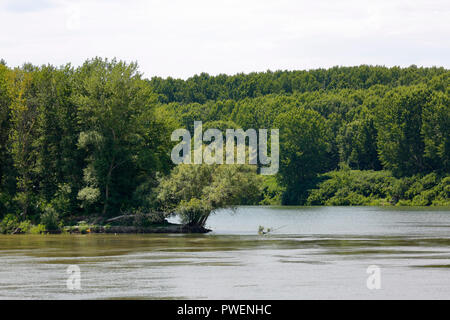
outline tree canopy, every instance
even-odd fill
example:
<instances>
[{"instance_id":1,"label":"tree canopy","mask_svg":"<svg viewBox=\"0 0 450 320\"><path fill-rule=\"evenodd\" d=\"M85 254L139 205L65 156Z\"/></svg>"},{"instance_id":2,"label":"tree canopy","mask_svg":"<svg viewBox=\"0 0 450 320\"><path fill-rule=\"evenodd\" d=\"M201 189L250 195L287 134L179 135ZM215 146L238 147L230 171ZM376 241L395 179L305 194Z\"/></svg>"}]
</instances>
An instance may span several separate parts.
<instances>
[{"instance_id":1,"label":"tree canopy","mask_svg":"<svg viewBox=\"0 0 450 320\"><path fill-rule=\"evenodd\" d=\"M450 194L447 184L450 167L450 128L449 71L444 68L363 66L297 71L270 71L257 73L213 76L203 73L185 80L169 78L143 78L136 63L94 57L77 68L69 64L61 67L24 65L17 68L10 68L0 62L0 220L53 224L84 219L104 220L126 213L160 211L179 214L185 223L203 225L210 213L219 208L245 204L272 203L297 204L369 203L360 197L380 196L389 198L392 203L447 204ZM170 159L172 130L184 127L193 132L194 121L203 121L203 128L234 129L280 129L280 168L276 177L260 177L255 166L174 166ZM359 187L363 180L377 184L377 190ZM342 179L341 172L348 170L350 179ZM417 185L413 192L406 185L410 182Z\"/></svg>"}]
</instances>

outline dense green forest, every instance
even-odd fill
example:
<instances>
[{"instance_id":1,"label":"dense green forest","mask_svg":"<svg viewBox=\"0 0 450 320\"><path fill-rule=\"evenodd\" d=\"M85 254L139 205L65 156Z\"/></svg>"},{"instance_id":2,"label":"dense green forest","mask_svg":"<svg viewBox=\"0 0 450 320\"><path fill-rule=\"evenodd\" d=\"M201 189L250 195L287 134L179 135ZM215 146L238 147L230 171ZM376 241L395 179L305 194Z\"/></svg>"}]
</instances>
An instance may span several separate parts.
<instances>
[{"instance_id":1,"label":"dense green forest","mask_svg":"<svg viewBox=\"0 0 450 320\"><path fill-rule=\"evenodd\" d=\"M440 68L363 66L299 71L283 71L213 76L203 73L186 80L156 77L145 80L135 63L95 58L76 68L70 65L58 67L47 65L39 67L27 64L19 68L9 68L3 60L0 64L0 220L0 232L12 232L17 229L37 232L56 229L83 221L102 224L108 219L127 214L139 215L141 224L161 223L166 214L178 213L186 224L204 225L209 214L218 208L242 204L338 205L450 205L450 71ZM173 130L179 128L193 129L194 120L203 122L205 128L280 128L280 168L277 176L261 176L251 165L183 165L174 167L169 157L174 143L169 139Z\"/></svg>"}]
</instances>

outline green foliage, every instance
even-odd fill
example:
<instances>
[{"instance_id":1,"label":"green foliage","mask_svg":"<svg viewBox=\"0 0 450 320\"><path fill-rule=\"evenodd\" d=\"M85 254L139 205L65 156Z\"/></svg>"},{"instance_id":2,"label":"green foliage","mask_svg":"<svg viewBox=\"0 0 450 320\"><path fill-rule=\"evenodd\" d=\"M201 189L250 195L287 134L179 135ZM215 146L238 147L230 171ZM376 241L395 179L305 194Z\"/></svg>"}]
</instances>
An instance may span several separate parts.
<instances>
[{"instance_id":1,"label":"green foliage","mask_svg":"<svg viewBox=\"0 0 450 320\"><path fill-rule=\"evenodd\" d=\"M185 81L171 78L164 79L157 77L152 78L149 82L154 91L159 94L159 100L164 103L177 102L186 104L191 103L197 103L201 104L211 100L225 100L229 99L238 100L258 97L270 94L287 94L309 92L324 90L330 91L338 89L367 89L376 85L383 85L391 88L401 85L414 85L442 75L448 72L445 68L419 68L412 66L407 68L374 66L361 65L354 67L335 67L328 69L318 69L306 71L270 71L258 73L240 74L229 76L225 75L211 76L205 73L191 77Z\"/></svg>"},{"instance_id":2,"label":"green foliage","mask_svg":"<svg viewBox=\"0 0 450 320\"><path fill-rule=\"evenodd\" d=\"M427 175L417 175L410 177L396 178L388 171L363 171L346 169L344 170L330 172L323 175L324 181L320 183L316 189L311 190L307 203L311 205L378 205L389 204L420 206L439 205L443 206L450 205L450 176L439 177L435 172Z\"/></svg>"},{"instance_id":3,"label":"green foliage","mask_svg":"<svg viewBox=\"0 0 450 320\"><path fill-rule=\"evenodd\" d=\"M32 226L30 229L29 233L32 234L42 234L46 233L47 229L46 226L42 225L43 224L39 224L36 226Z\"/></svg>"},{"instance_id":4,"label":"green foliage","mask_svg":"<svg viewBox=\"0 0 450 320\"><path fill-rule=\"evenodd\" d=\"M72 192L71 188L68 184L58 185L58 189L54 195L50 202L50 204L55 210L59 215L64 216L69 214L71 209L71 199L70 199Z\"/></svg>"},{"instance_id":5,"label":"green foliage","mask_svg":"<svg viewBox=\"0 0 450 320\"><path fill-rule=\"evenodd\" d=\"M284 188L280 186L276 178L276 176L264 176L263 179L263 183L262 187L263 191L263 198L260 202L261 205L281 205L282 197L282 196L284 192Z\"/></svg>"},{"instance_id":6,"label":"green foliage","mask_svg":"<svg viewBox=\"0 0 450 320\"><path fill-rule=\"evenodd\" d=\"M0 219L2 219L8 210L12 208L13 207L12 204L13 200L9 194L0 192Z\"/></svg>"},{"instance_id":7,"label":"green foliage","mask_svg":"<svg viewBox=\"0 0 450 320\"><path fill-rule=\"evenodd\" d=\"M159 124L153 114L152 105L157 100L137 71L136 63L127 64L123 62L114 60L110 61L97 58L87 62L77 71L75 76L79 85L74 96L75 103L78 107L78 120L81 125L81 130L78 142L78 147L86 152L88 164L84 171L84 179L85 187L78 194L78 199L82 200L84 205L91 205L96 202L101 206L101 215L113 215L121 210L131 206L133 192L145 176L150 179L161 166L160 161L165 159L163 154L164 144L160 138L164 128L164 124Z\"/></svg>"},{"instance_id":8,"label":"green foliage","mask_svg":"<svg viewBox=\"0 0 450 320\"><path fill-rule=\"evenodd\" d=\"M209 216L213 210L212 206L208 202L195 198L193 198L188 201L182 199L176 209L177 214L181 217L182 222L187 225L194 226L204 226Z\"/></svg>"},{"instance_id":9,"label":"green foliage","mask_svg":"<svg viewBox=\"0 0 450 320\"><path fill-rule=\"evenodd\" d=\"M82 201L81 208L89 208L89 206L97 202L100 197L100 190L97 188L89 187L85 187L78 192L78 200Z\"/></svg>"},{"instance_id":10,"label":"green foliage","mask_svg":"<svg viewBox=\"0 0 450 320\"><path fill-rule=\"evenodd\" d=\"M98 228L98 226L97 225L89 224L85 221L80 221L77 225L71 226L67 226L63 228L63 231L67 233L75 233L86 234L90 233L92 229ZM109 225L108 229L110 227Z\"/></svg>"},{"instance_id":11,"label":"green foliage","mask_svg":"<svg viewBox=\"0 0 450 320\"><path fill-rule=\"evenodd\" d=\"M422 86L409 88L401 87L388 93L383 100L382 104L378 107L375 119L378 131L378 148L381 161L386 169L392 170L395 175L400 176L409 175L425 171L426 167L424 160L424 153L425 145L421 134L422 126L422 111L430 102L430 91Z\"/></svg>"},{"instance_id":12,"label":"green foliage","mask_svg":"<svg viewBox=\"0 0 450 320\"><path fill-rule=\"evenodd\" d=\"M21 233L30 233L30 232L33 227L33 226L30 220L25 220L20 223L18 227L20 229Z\"/></svg>"},{"instance_id":13,"label":"green foliage","mask_svg":"<svg viewBox=\"0 0 450 320\"><path fill-rule=\"evenodd\" d=\"M429 165L435 170L441 170L445 172L450 172L450 98L447 90L447 93L439 92L434 93L431 99L431 103L426 106L423 111L423 118L422 131L425 147L425 158L429 161ZM447 77L446 85L447 89L450 85Z\"/></svg>"},{"instance_id":14,"label":"green foliage","mask_svg":"<svg viewBox=\"0 0 450 320\"><path fill-rule=\"evenodd\" d=\"M11 124L11 113L10 109L11 99L11 94L10 90L11 84L10 78L11 74L10 70L4 65L0 64L0 220L6 210L10 209L8 204L9 198L4 190L7 185L7 179L12 172L11 154L8 151L8 142Z\"/></svg>"},{"instance_id":15,"label":"green foliage","mask_svg":"<svg viewBox=\"0 0 450 320\"><path fill-rule=\"evenodd\" d=\"M16 173L17 189L15 199L21 210L23 215L27 216L32 207L36 196L33 192L34 183L36 176L38 150L34 143L38 139L37 130L37 125L39 113L38 105L32 100L36 99L36 88L33 82L33 73L26 72L25 70L19 70L14 72L10 87L11 94L13 98L10 105L11 119L11 126L8 143L10 144L9 149Z\"/></svg>"},{"instance_id":16,"label":"green foliage","mask_svg":"<svg viewBox=\"0 0 450 320\"><path fill-rule=\"evenodd\" d=\"M83 221L79 223L78 227L78 231L82 234L87 234L91 227L90 225Z\"/></svg>"},{"instance_id":17,"label":"green foliage","mask_svg":"<svg viewBox=\"0 0 450 320\"><path fill-rule=\"evenodd\" d=\"M41 224L45 226L47 231L53 231L60 230L61 226L61 223L59 214L53 206L49 205L48 205L44 207L44 212L41 216Z\"/></svg>"},{"instance_id":18,"label":"green foliage","mask_svg":"<svg viewBox=\"0 0 450 320\"><path fill-rule=\"evenodd\" d=\"M143 79L136 63L96 58L85 62L81 67L44 65L39 67L28 64L13 69L0 62L0 206L1 232L12 232L19 227L30 232L61 227L61 223L80 220L80 216L99 221L128 212L137 214L136 224L145 225L162 219L162 214L150 215L160 209L166 212L179 213L187 224L202 225L213 210L243 204L306 204L352 205L389 203L401 205L447 205L449 201L450 139L450 72L444 68L395 67L391 68L377 66L337 67L305 71L283 71L213 76L203 73L185 80L169 78ZM261 177L256 175L254 166L195 166L174 168L169 158L171 146L170 135L174 129L185 127L192 131L194 120L203 121L204 128L280 129L280 170L276 177Z\"/></svg>"},{"instance_id":19,"label":"green foliage","mask_svg":"<svg viewBox=\"0 0 450 320\"><path fill-rule=\"evenodd\" d=\"M374 124L374 115L366 108L362 108L359 114L350 122L346 125L340 127L336 140L338 146L340 158L341 161L347 164L352 168L362 170L378 170L382 168L378 157L376 144L377 140L377 131Z\"/></svg>"},{"instance_id":20,"label":"green foliage","mask_svg":"<svg viewBox=\"0 0 450 320\"><path fill-rule=\"evenodd\" d=\"M417 175L412 177L402 178L397 183L393 185L394 187L391 193L392 198L397 201L398 205L429 206L429 205L446 206L450 205L450 176L440 176L435 173L431 173L427 175Z\"/></svg>"},{"instance_id":21,"label":"green foliage","mask_svg":"<svg viewBox=\"0 0 450 320\"><path fill-rule=\"evenodd\" d=\"M6 214L0 223L0 233L5 234L9 234L13 232L18 228L20 224L19 220L17 216L12 214Z\"/></svg>"},{"instance_id":22,"label":"green foliage","mask_svg":"<svg viewBox=\"0 0 450 320\"><path fill-rule=\"evenodd\" d=\"M371 205L373 201L386 199L388 195L388 189L393 180L393 178L389 172L385 171L365 171L345 169L343 170L330 172L323 175L324 181L318 184L318 188L311 190L307 202L310 205Z\"/></svg>"},{"instance_id":23,"label":"green foliage","mask_svg":"<svg viewBox=\"0 0 450 320\"><path fill-rule=\"evenodd\" d=\"M315 111L302 108L281 115L276 120L274 125L280 129L280 142L282 146L280 153L280 168L279 172L280 184L286 188L283 200L283 204L293 204L298 203L302 204L306 199L306 190L305 186L309 185L321 171L325 171L327 167L327 155L326 153L328 146L326 138L326 130L325 121L320 114Z\"/></svg>"},{"instance_id":24,"label":"green foliage","mask_svg":"<svg viewBox=\"0 0 450 320\"><path fill-rule=\"evenodd\" d=\"M256 171L256 167L249 165L179 165L173 169L170 175L162 180L158 188L158 199L160 203L160 207L163 211L179 215L185 224L193 226L204 226L208 217L213 211L222 208L228 208L243 204L257 204L261 199L261 176L257 175Z\"/></svg>"}]
</instances>

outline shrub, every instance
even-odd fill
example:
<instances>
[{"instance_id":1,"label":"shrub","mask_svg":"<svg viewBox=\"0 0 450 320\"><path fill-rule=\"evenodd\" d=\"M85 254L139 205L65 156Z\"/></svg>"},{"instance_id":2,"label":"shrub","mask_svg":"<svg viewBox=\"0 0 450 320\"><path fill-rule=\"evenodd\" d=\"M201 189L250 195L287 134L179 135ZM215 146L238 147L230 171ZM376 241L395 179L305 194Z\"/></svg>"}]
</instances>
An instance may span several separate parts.
<instances>
[{"instance_id":1,"label":"shrub","mask_svg":"<svg viewBox=\"0 0 450 320\"><path fill-rule=\"evenodd\" d=\"M45 226L41 224L36 225L38 226L33 226L31 227L29 232L32 234L42 234L46 232L46 226Z\"/></svg>"},{"instance_id":2,"label":"shrub","mask_svg":"<svg viewBox=\"0 0 450 320\"><path fill-rule=\"evenodd\" d=\"M392 195L395 195L399 205L429 206L430 205L450 205L450 184L450 177L440 177L435 173L431 173L424 176L419 175L397 179L391 190Z\"/></svg>"},{"instance_id":3,"label":"shrub","mask_svg":"<svg viewBox=\"0 0 450 320\"><path fill-rule=\"evenodd\" d=\"M447 176L443 177L433 173L425 175L417 175L410 177L397 178L393 177L389 171L368 171L350 170L332 171L321 176L326 179L318 184L317 188L310 191L308 202L309 205L381 205L387 204L388 200L391 204L402 206L420 206L439 205L441 206L450 205L450 177Z\"/></svg>"},{"instance_id":4,"label":"shrub","mask_svg":"<svg viewBox=\"0 0 450 320\"><path fill-rule=\"evenodd\" d=\"M41 216L41 223L45 226L48 231L53 231L58 230L61 228L61 224L59 219L59 215L56 211L51 205L47 205L44 210L44 212Z\"/></svg>"},{"instance_id":5,"label":"shrub","mask_svg":"<svg viewBox=\"0 0 450 320\"><path fill-rule=\"evenodd\" d=\"M19 220L17 216L12 214L7 214L0 223L0 233L7 234L9 234L13 232L19 227Z\"/></svg>"},{"instance_id":6,"label":"shrub","mask_svg":"<svg viewBox=\"0 0 450 320\"><path fill-rule=\"evenodd\" d=\"M281 205L281 201L283 192L284 192L284 188L279 185L276 179L276 176L264 176L263 179L263 197L264 197L259 204L264 205Z\"/></svg>"},{"instance_id":7,"label":"shrub","mask_svg":"<svg viewBox=\"0 0 450 320\"><path fill-rule=\"evenodd\" d=\"M352 206L365 205L369 203L369 199L360 194L355 193L357 192L343 190L342 192L341 190L337 192L335 196L325 202L326 205L335 206Z\"/></svg>"},{"instance_id":8,"label":"shrub","mask_svg":"<svg viewBox=\"0 0 450 320\"><path fill-rule=\"evenodd\" d=\"M100 197L100 191L98 188L86 187L85 187L78 192L78 196L77 197L82 203L81 208L86 208L95 203Z\"/></svg>"},{"instance_id":9,"label":"shrub","mask_svg":"<svg viewBox=\"0 0 450 320\"><path fill-rule=\"evenodd\" d=\"M208 217L214 210L222 208L233 208L238 205L244 205L257 204L261 199L261 188L262 182L261 177L257 175L255 166L245 165L179 165L174 168L169 176L162 179L158 189L158 195L157 199L160 204L160 211L170 214L178 214L182 219L183 223L192 226L198 226L203 227Z\"/></svg>"},{"instance_id":10,"label":"shrub","mask_svg":"<svg viewBox=\"0 0 450 320\"><path fill-rule=\"evenodd\" d=\"M393 179L388 171L365 171L344 169L344 170L328 172L320 177L325 181L318 184L317 188L311 190L307 200L307 205L368 205L386 198L388 194L388 186L392 183Z\"/></svg>"},{"instance_id":11,"label":"shrub","mask_svg":"<svg viewBox=\"0 0 450 320\"><path fill-rule=\"evenodd\" d=\"M31 221L29 220L25 220L20 223L18 227L21 231L23 233L30 233L30 231L32 227Z\"/></svg>"},{"instance_id":12,"label":"shrub","mask_svg":"<svg viewBox=\"0 0 450 320\"><path fill-rule=\"evenodd\" d=\"M72 190L70 186L66 184L63 184L58 186L58 190L55 194L54 198L52 199L50 203L53 208L59 213L57 214L64 216L70 212L70 197Z\"/></svg>"}]
</instances>

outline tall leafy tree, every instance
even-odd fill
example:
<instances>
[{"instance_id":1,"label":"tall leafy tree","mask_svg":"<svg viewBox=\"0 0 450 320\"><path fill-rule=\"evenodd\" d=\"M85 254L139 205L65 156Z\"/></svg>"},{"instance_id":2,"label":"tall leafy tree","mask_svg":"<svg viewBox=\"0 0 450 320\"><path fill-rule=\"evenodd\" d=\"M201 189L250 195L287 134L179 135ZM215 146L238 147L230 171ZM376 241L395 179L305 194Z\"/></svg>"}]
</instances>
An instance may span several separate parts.
<instances>
[{"instance_id":1,"label":"tall leafy tree","mask_svg":"<svg viewBox=\"0 0 450 320\"><path fill-rule=\"evenodd\" d=\"M22 217L27 217L30 213L31 209L35 207L36 195L38 188L36 176L37 170L37 160L38 150L36 144L38 140L38 135L37 131L39 114L38 104L36 100L36 86L33 80L33 72L35 68L26 64L23 69L14 69L12 89L13 98L10 106L11 114L10 149L11 155L14 162L14 167L17 173L17 192L15 198L20 207Z\"/></svg>"},{"instance_id":2,"label":"tall leafy tree","mask_svg":"<svg viewBox=\"0 0 450 320\"><path fill-rule=\"evenodd\" d=\"M421 133L422 125L422 112L425 106L430 102L431 92L423 86L418 87L400 87L389 92L384 98L377 110L375 120L378 132L378 147L380 159L384 167L390 170L397 175L410 175L427 170L424 160L424 152L425 144Z\"/></svg>"},{"instance_id":3,"label":"tall leafy tree","mask_svg":"<svg viewBox=\"0 0 450 320\"><path fill-rule=\"evenodd\" d=\"M423 109L423 120L422 133L424 138L425 148L425 157L429 162L433 170L439 170L448 173L450 172L450 98L447 90L447 93L441 92L435 92L430 103Z\"/></svg>"},{"instance_id":4,"label":"tall leafy tree","mask_svg":"<svg viewBox=\"0 0 450 320\"><path fill-rule=\"evenodd\" d=\"M35 99L38 110L37 133L39 137L35 143L38 151L36 169L38 180L40 197L43 204L48 203L57 197L62 188L66 191L70 205L64 209L59 205L60 211L60 215L76 210L76 194L80 186L83 161L83 154L78 150L76 145L80 131L77 122L77 110L71 99L73 88L73 68L68 65L58 69L51 66L43 66L33 72L33 79L36 89L36 95Z\"/></svg>"},{"instance_id":5,"label":"tall leafy tree","mask_svg":"<svg viewBox=\"0 0 450 320\"><path fill-rule=\"evenodd\" d=\"M379 162L377 150L377 131L375 127L373 114L364 107L355 119L349 123L340 126L340 132L336 139L338 144L341 161L347 164L352 168L362 170L381 170L381 163Z\"/></svg>"},{"instance_id":6,"label":"tall leafy tree","mask_svg":"<svg viewBox=\"0 0 450 320\"><path fill-rule=\"evenodd\" d=\"M261 192L262 178L256 172L256 166L248 165L212 165L205 164L201 165L179 165L173 169L169 175L161 180L158 190L158 199L160 203L160 209L168 215L173 214L179 215L185 224L192 227L204 227L209 216L216 210L223 208L232 208L238 205L255 204L259 199Z\"/></svg>"},{"instance_id":7,"label":"tall leafy tree","mask_svg":"<svg viewBox=\"0 0 450 320\"><path fill-rule=\"evenodd\" d=\"M8 150L8 140L10 131L11 121L10 102L11 104L10 85L10 70L5 65L0 63L0 219L7 208L7 203L9 199L9 193L13 190L8 190L7 181L11 171L12 163L9 151Z\"/></svg>"},{"instance_id":8,"label":"tall leafy tree","mask_svg":"<svg viewBox=\"0 0 450 320\"><path fill-rule=\"evenodd\" d=\"M315 111L301 108L282 114L276 118L274 126L280 130L280 162L279 179L282 185L286 186L286 191L283 198L284 204L300 204L306 202L307 192L318 173L323 172L327 167L327 158L326 154L329 147L327 143L325 119L320 114Z\"/></svg>"},{"instance_id":9,"label":"tall leafy tree","mask_svg":"<svg viewBox=\"0 0 450 320\"><path fill-rule=\"evenodd\" d=\"M78 108L78 117L81 128L78 146L87 152L87 165L84 170L85 188L80 191L79 196L80 200L95 204L102 215L111 215L130 206L140 169L154 175L158 167L158 148L161 131L155 125L155 119L152 115L152 105L156 102L156 97L137 71L137 64L113 60L111 61L96 58L85 63L76 73L77 86L74 101ZM148 133L154 132L155 136Z\"/></svg>"}]
</instances>

